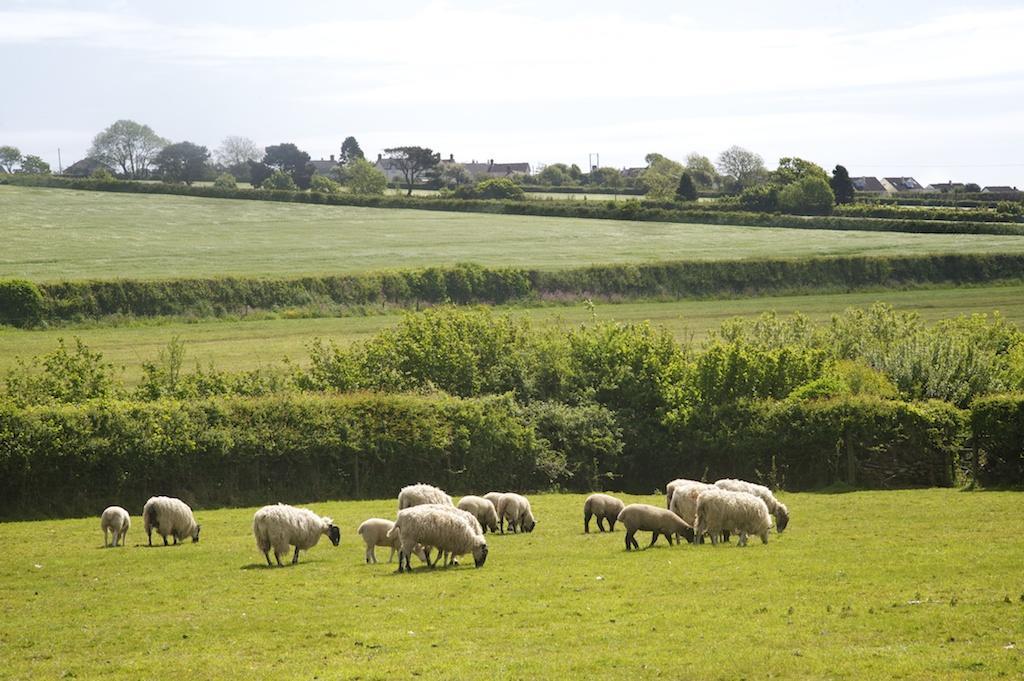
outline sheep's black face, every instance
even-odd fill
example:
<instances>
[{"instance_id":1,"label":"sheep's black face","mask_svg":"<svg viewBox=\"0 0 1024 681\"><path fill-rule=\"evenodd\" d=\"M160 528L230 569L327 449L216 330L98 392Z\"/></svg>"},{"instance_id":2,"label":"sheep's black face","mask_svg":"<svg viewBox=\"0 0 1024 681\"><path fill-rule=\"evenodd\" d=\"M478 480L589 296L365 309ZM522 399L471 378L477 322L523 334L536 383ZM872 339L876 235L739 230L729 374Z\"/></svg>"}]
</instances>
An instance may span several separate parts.
<instances>
[{"instance_id":1,"label":"sheep's black face","mask_svg":"<svg viewBox=\"0 0 1024 681\"><path fill-rule=\"evenodd\" d=\"M522 526L523 531L529 533L533 531L536 525L534 521L525 520Z\"/></svg>"},{"instance_id":2,"label":"sheep's black face","mask_svg":"<svg viewBox=\"0 0 1024 681\"><path fill-rule=\"evenodd\" d=\"M778 533L782 533L788 525L789 519L788 515L780 511L776 519L776 529Z\"/></svg>"},{"instance_id":3,"label":"sheep's black face","mask_svg":"<svg viewBox=\"0 0 1024 681\"><path fill-rule=\"evenodd\" d=\"M330 540L334 546L338 546L340 542L340 528L335 525L330 525L328 532L328 536Z\"/></svg>"},{"instance_id":4,"label":"sheep's black face","mask_svg":"<svg viewBox=\"0 0 1024 681\"><path fill-rule=\"evenodd\" d=\"M196 528L195 532L192 537L192 539L193 543L197 543L199 542L200 532L201 526L197 525Z\"/></svg>"},{"instance_id":5,"label":"sheep's black face","mask_svg":"<svg viewBox=\"0 0 1024 681\"><path fill-rule=\"evenodd\" d=\"M474 551L474 562L476 568L482 567L486 561L488 553L488 548L486 544L483 544Z\"/></svg>"},{"instance_id":6,"label":"sheep's black face","mask_svg":"<svg viewBox=\"0 0 1024 681\"><path fill-rule=\"evenodd\" d=\"M681 535L683 537L689 542L687 543L693 544L695 540L695 533L693 528L686 527L682 530Z\"/></svg>"}]
</instances>

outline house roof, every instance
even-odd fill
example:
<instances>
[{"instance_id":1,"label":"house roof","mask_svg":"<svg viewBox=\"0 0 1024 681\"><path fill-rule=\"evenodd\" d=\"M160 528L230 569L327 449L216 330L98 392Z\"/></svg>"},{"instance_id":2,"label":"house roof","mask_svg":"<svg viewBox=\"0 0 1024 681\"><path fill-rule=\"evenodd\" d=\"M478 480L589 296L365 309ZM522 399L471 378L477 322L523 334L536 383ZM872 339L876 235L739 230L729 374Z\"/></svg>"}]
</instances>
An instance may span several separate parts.
<instances>
[{"instance_id":1,"label":"house roof","mask_svg":"<svg viewBox=\"0 0 1024 681\"><path fill-rule=\"evenodd\" d=\"M982 192L993 193L1012 193L1018 191L1016 187L1004 186L987 186L982 189Z\"/></svg>"},{"instance_id":2,"label":"house roof","mask_svg":"<svg viewBox=\"0 0 1024 681\"><path fill-rule=\"evenodd\" d=\"M519 173L530 174L530 167L529 163L522 162L508 163L495 163L490 161L485 163L470 162L461 164L467 172L473 175L488 174L486 175L506 176L515 173Z\"/></svg>"},{"instance_id":3,"label":"house roof","mask_svg":"<svg viewBox=\"0 0 1024 681\"><path fill-rule=\"evenodd\" d=\"M884 180L890 184L897 191L907 191L922 190L923 188L921 184L911 177L885 177Z\"/></svg>"},{"instance_id":4,"label":"house roof","mask_svg":"<svg viewBox=\"0 0 1024 681\"><path fill-rule=\"evenodd\" d=\"M97 169L104 169L111 171L110 167L98 159L91 157L87 157L78 161L64 169L63 174L67 176L84 177L89 175Z\"/></svg>"},{"instance_id":5,"label":"house roof","mask_svg":"<svg viewBox=\"0 0 1024 681\"><path fill-rule=\"evenodd\" d=\"M884 192L885 188L877 177L864 176L866 177L854 177L850 178L854 188L856 191L867 192Z\"/></svg>"},{"instance_id":6,"label":"house roof","mask_svg":"<svg viewBox=\"0 0 1024 681\"><path fill-rule=\"evenodd\" d=\"M945 192L945 191L962 190L966 187L965 183L955 182L947 182L943 183L933 183L929 185L929 188Z\"/></svg>"},{"instance_id":7,"label":"house roof","mask_svg":"<svg viewBox=\"0 0 1024 681\"><path fill-rule=\"evenodd\" d=\"M313 160L309 162L315 167L315 172L324 175L328 174L339 165L336 161L320 159L321 160Z\"/></svg>"}]
</instances>

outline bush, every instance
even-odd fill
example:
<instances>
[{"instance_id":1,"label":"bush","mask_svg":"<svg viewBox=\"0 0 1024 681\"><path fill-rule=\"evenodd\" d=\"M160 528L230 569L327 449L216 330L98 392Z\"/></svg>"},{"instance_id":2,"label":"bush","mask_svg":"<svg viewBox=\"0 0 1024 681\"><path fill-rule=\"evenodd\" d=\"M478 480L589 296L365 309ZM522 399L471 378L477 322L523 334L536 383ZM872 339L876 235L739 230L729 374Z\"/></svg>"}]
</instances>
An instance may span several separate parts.
<instances>
[{"instance_id":1,"label":"bush","mask_svg":"<svg viewBox=\"0 0 1024 681\"><path fill-rule=\"evenodd\" d=\"M104 168L98 168L89 175L90 179L103 183L109 183L114 182L117 180L110 171Z\"/></svg>"},{"instance_id":2,"label":"bush","mask_svg":"<svg viewBox=\"0 0 1024 681\"><path fill-rule=\"evenodd\" d=\"M779 192L779 188L773 184L764 184L745 189L739 196L739 204L746 210L765 212L773 212L778 210Z\"/></svg>"},{"instance_id":3,"label":"bush","mask_svg":"<svg viewBox=\"0 0 1024 681\"><path fill-rule=\"evenodd\" d=\"M217 176L213 184L214 187L221 189L237 189L236 179L231 173L222 173Z\"/></svg>"},{"instance_id":4,"label":"bush","mask_svg":"<svg viewBox=\"0 0 1024 681\"><path fill-rule=\"evenodd\" d=\"M475 187L476 195L482 199L523 200L525 196L523 188L508 178L491 178L478 183Z\"/></svg>"},{"instance_id":5,"label":"bush","mask_svg":"<svg viewBox=\"0 0 1024 681\"><path fill-rule=\"evenodd\" d=\"M30 281L14 279L15 280L0 280L0 324L7 324L19 327L27 328L35 326L43 321L45 314L45 306L43 297L38 287Z\"/></svg>"},{"instance_id":6,"label":"bush","mask_svg":"<svg viewBox=\"0 0 1024 681\"><path fill-rule=\"evenodd\" d=\"M298 187L290 175L280 170L276 170L260 185L264 189L293 191L297 191Z\"/></svg>"},{"instance_id":7,"label":"bush","mask_svg":"<svg viewBox=\"0 0 1024 681\"><path fill-rule=\"evenodd\" d=\"M316 174L312 177L310 187L311 191L329 194L333 194L339 192L341 187L338 183L323 175Z\"/></svg>"},{"instance_id":8,"label":"bush","mask_svg":"<svg viewBox=\"0 0 1024 681\"><path fill-rule=\"evenodd\" d=\"M971 409L971 427L976 451L978 455L977 474L980 482L994 486L1024 486L1024 392L1008 395L984 397L975 401Z\"/></svg>"},{"instance_id":9,"label":"bush","mask_svg":"<svg viewBox=\"0 0 1024 681\"><path fill-rule=\"evenodd\" d=\"M829 215L832 211L835 204L835 195L827 180L820 177L814 176L801 179L784 187L778 194L778 208L785 213L801 215Z\"/></svg>"}]
</instances>

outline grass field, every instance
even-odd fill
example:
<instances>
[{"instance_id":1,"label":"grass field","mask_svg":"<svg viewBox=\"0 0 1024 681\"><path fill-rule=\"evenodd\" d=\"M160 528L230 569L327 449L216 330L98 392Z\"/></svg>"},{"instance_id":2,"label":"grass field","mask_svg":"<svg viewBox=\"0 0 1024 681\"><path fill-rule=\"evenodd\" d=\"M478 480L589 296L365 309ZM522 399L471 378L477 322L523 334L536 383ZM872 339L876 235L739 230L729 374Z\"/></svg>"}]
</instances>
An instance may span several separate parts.
<instances>
[{"instance_id":1,"label":"grass field","mask_svg":"<svg viewBox=\"0 0 1024 681\"><path fill-rule=\"evenodd\" d=\"M821 678L852 679L1019 678L1024 671L1024 544L1019 492L914 491L784 495L793 519L785 534L748 546L666 546L626 554L621 527L612 534L582 534L581 495L538 495L532 499L539 525L532 535L488 536L490 554L485 567L419 568L409 575L396 575L384 549L378 549L379 565L363 565L363 546L353 530L365 517L394 517L394 500L313 504L342 527L341 547L322 541L295 567L267 569L249 531L253 509L197 511L203 529L201 543L149 549L137 515L125 548L102 549L98 518L0 524L0 641L4 679L72 678L135 679L180 678L227 679L557 678ZM662 497L627 498L661 505ZM998 517L996 531L980 531Z\"/></svg>"},{"instance_id":2,"label":"grass field","mask_svg":"<svg viewBox=\"0 0 1024 681\"><path fill-rule=\"evenodd\" d=\"M945 235L736 227L496 215L312 205L0 186L0 277L23 277L39 281L88 278L154 278L227 275L284 275L351 272L473 262L484 265L556 268L602 263L869 254L884 255L958 252L989 253L1024 252L1024 237L984 235Z\"/></svg>"},{"instance_id":3,"label":"grass field","mask_svg":"<svg viewBox=\"0 0 1024 681\"><path fill-rule=\"evenodd\" d=\"M124 367L124 379L131 385L141 378L141 363L155 360L159 352L176 336L186 344L186 367L213 365L220 370L246 370L277 365L286 357L302 363L308 355L307 345L314 337L329 338L343 344L363 340L402 319L400 314L304 319L257 319L245 321L219 321L148 323L137 325L24 330L0 326L0 377L21 358L25 359L55 349L58 339L78 337L116 367ZM525 317L539 324L575 324L593 319L626 322L647 321L666 328L679 339L703 339L723 321L735 316L755 317L770 309L782 314L800 312L819 322L848 307L867 307L877 301L886 302L901 310L918 311L927 322L967 314L989 314L998 309L1005 319L1024 325L1024 284L998 286L784 296L722 300L596 304L592 310L584 305L508 309L509 314Z\"/></svg>"}]
</instances>

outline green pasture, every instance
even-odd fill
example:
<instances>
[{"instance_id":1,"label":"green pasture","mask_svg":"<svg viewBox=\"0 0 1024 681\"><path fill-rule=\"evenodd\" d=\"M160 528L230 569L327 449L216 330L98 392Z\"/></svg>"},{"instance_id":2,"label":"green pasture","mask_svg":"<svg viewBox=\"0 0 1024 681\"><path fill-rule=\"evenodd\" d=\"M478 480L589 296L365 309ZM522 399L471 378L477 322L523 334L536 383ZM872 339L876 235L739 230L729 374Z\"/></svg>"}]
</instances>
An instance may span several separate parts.
<instances>
[{"instance_id":1,"label":"green pasture","mask_svg":"<svg viewBox=\"0 0 1024 681\"><path fill-rule=\"evenodd\" d=\"M230 275L286 275L351 272L473 262L488 266L518 266L554 269L599 263L848 255L1024 252L1023 237L987 235L946 235L738 227L310 205L269 202L0 186L0 277L23 277L38 281L90 278L155 278Z\"/></svg>"},{"instance_id":2,"label":"green pasture","mask_svg":"<svg viewBox=\"0 0 1024 681\"><path fill-rule=\"evenodd\" d=\"M0 377L18 362L56 349L59 338L80 337L92 350L102 352L105 360L120 368L127 383L136 384L141 377L141 363L153 361L175 336L186 344L186 369L198 365L232 371L279 367L285 357L302 365L308 355L307 346L313 338L331 339L343 345L368 338L402 319L401 312L378 315L320 318L259 317L247 320L169 321L147 320L127 325L105 325L27 330L0 326ZM1024 284L997 286L898 290L695 301L579 304L507 309L508 314L525 317L538 324L576 324L593 320L639 322L647 320L670 331L679 340L701 340L731 317L755 317L769 310L785 315L799 312L819 322L849 307L867 307L880 300L900 310L915 311L930 322L965 314L992 314L997 309L1005 319L1024 326Z\"/></svg>"},{"instance_id":3,"label":"green pasture","mask_svg":"<svg viewBox=\"0 0 1024 681\"><path fill-rule=\"evenodd\" d=\"M245 679L273 677L297 679L818 678L849 679L1019 678L1024 671L1024 548L1020 493L937 490L783 495L793 518L785 533L747 546L668 546L662 538L653 548L627 554L620 525L613 534L582 534L582 495L536 495L532 501L539 525L532 535L488 535L490 551L486 565L428 569L415 560L412 574L396 574L385 549L378 549L379 565L365 565L356 527L365 517L394 517L394 500L313 503L311 508L333 517L343 530L338 549L324 539L295 566L268 569L251 536L252 509L198 511L202 542L149 549L137 514L125 548L103 549L98 516L84 519L0 524L0 642L4 679ZM625 499L663 504L662 496Z\"/></svg>"}]
</instances>

